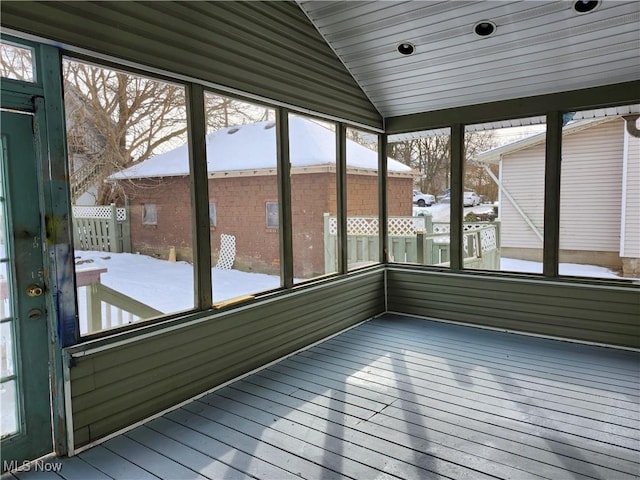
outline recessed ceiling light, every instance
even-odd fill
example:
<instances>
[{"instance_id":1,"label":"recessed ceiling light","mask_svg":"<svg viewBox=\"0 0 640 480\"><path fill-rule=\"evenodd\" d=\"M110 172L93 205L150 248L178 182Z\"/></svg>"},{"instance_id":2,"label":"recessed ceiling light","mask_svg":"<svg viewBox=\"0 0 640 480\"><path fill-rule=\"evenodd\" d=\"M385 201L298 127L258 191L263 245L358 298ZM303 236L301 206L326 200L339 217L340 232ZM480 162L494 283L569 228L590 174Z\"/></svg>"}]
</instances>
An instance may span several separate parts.
<instances>
[{"instance_id":1,"label":"recessed ceiling light","mask_svg":"<svg viewBox=\"0 0 640 480\"><path fill-rule=\"evenodd\" d=\"M495 32L497 28L495 23L486 19L475 24L474 31L478 36L485 37L492 35Z\"/></svg>"},{"instance_id":2,"label":"recessed ceiling light","mask_svg":"<svg viewBox=\"0 0 640 480\"><path fill-rule=\"evenodd\" d=\"M397 51L402 55L412 55L415 51L415 45L410 42L401 42L397 47Z\"/></svg>"},{"instance_id":3,"label":"recessed ceiling light","mask_svg":"<svg viewBox=\"0 0 640 480\"><path fill-rule=\"evenodd\" d=\"M588 13L596 9L600 4L600 0L576 0L573 5L573 9L580 14Z\"/></svg>"}]
</instances>

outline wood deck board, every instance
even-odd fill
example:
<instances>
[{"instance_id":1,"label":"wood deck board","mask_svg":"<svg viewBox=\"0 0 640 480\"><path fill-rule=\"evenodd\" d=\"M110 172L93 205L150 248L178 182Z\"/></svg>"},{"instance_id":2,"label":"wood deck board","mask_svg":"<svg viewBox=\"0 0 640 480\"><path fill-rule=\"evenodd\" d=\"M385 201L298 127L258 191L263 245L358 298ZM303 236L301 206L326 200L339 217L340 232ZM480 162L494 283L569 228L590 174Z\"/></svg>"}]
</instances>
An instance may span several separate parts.
<instances>
[{"instance_id":1,"label":"wood deck board","mask_svg":"<svg viewBox=\"0 0 640 480\"><path fill-rule=\"evenodd\" d=\"M486 448L495 438L481 430L478 425L475 430L458 426L431 418L427 416L415 415L410 418L395 418L386 415L387 410L395 408L391 406L380 415L376 415L368 420L382 427L389 426L387 438L392 438L396 439L404 434L403 430L410 426L413 436L420 438L419 433L427 431L432 433L426 438L431 442L446 446L456 450L464 448L465 453L480 456L485 455L486 459L497 464L501 457L504 465L515 464L521 465L529 463L532 471L537 472L541 469L538 461L547 463L551 466L546 466L553 478L557 478L564 470L564 466L570 466L576 478L582 473L586 475L595 470L599 470L600 476L604 478L612 478L612 473L622 478L630 478L619 471L611 468L592 468L590 464L575 459L570 455L565 455L560 461L549 448L531 447L521 441L518 447L519 459L509 458L509 453L499 449ZM332 412L315 414L320 418L329 418L333 415L339 414L346 415L344 409L337 405ZM227 399L247 403L246 396L228 393ZM360 421L350 422L342 418L340 424L353 424L353 428L360 429L365 422ZM498 432L494 432L496 438L503 438L505 445L509 444L513 445L514 438L499 437ZM264 406L267 396L254 400L256 407ZM297 413L302 409L294 404L292 410L293 415ZM239 382L232 388L239 388L246 392L242 387L245 382ZM532 463L524 454L536 457L536 463ZM424 426L419 423L422 419L428 419ZM302 424L309 425L309 421L302 420ZM487 451L493 451L493 455L487 456ZM516 476L524 477L525 473L520 473ZM334 398L332 402L337 403L340 401ZM260 391L253 388L253 392L257 393ZM405 411L401 416L408 417ZM610 467L614 466L615 462L611 462ZM478 450L482 450L482 454L478 454ZM569 450L566 444L564 450ZM225 395L224 391L218 395ZM574 454L573 450L567 453ZM554 470L553 466L560 468ZM286 418L291 419L291 414Z\"/></svg>"},{"instance_id":2,"label":"wood deck board","mask_svg":"<svg viewBox=\"0 0 640 480\"><path fill-rule=\"evenodd\" d=\"M637 449L637 429L624 427L585 417L584 415L574 415L561 411L539 408L531 402L518 402L514 400L479 394L467 390L445 387L435 384L427 386L414 386L409 382L399 382L393 379L362 372L354 372L344 369L336 371L336 367L320 366L316 364L289 359L286 366L294 365L302 378L313 376L328 378L332 381L340 381L345 375L349 376L349 381L363 385L373 386L377 389L391 395L397 395L409 386L415 389L418 400L423 397L434 398L469 408L480 408L487 412L519 419L531 418L534 425L541 425L571 433L584 434L589 438L604 438L607 442Z\"/></svg>"},{"instance_id":3,"label":"wood deck board","mask_svg":"<svg viewBox=\"0 0 640 480\"><path fill-rule=\"evenodd\" d=\"M430 428L438 424L453 431L458 431L460 436L465 436L464 428L476 436L478 432L486 437L483 441L491 442L493 437L525 446L531 446L544 451L557 452L569 457L574 454L573 449L578 448L589 454L591 461L602 466L615 469L622 463L630 469L637 468L638 464L637 452L615 448L608 444L573 435L562 436L558 431L539 427L534 430L531 426L523 425L519 422L493 415L480 413L469 409L462 409L443 402L424 402L421 398L420 403L404 401L401 409L393 405L385 407L382 415L371 416L366 420L384 424L392 421L385 418L390 417L400 422L404 421L417 423L420 418L428 419ZM327 403L318 399L327 398L332 399L334 407L345 395L326 388L324 393L311 393L304 390L295 391L289 396L317 404ZM251 383L253 377L232 386L245 392L258 394L266 389ZM611 452L610 456L601 452ZM341 407L337 411L344 411Z\"/></svg>"},{"instance_id":4,"label":"wood deck board","mask_svg":"<svg viewBox=\"0 0 640 480\"><path fill-rule=\"evenodd\" d=\"M640 363L620 360L607 356L608 350L601 347L594 351L593 357L603 356L609 364L614 366L610 369L599 369L591 362L585 362L569 364L567 359L549 357L541 350L534 359L536 350L510 342L504 344L502 348L487 347L485 343L477 343L477 332L469 332L465 335L460 335L454 340L433 337L433 333L420 330L406 330L399 332L392 328L381 328L372 331L370 327L357 332L357 339L381 346L387 345L391 348L404 347L417 354L424 353L438 356L444 359L454 359L452 353L456 353L461 361L482 365L486 363L492 366L532 372L543 378L557 378L562 381L566 376L589 387L600 384L630 389L630 393L638 395L633 386L638 379L638 369ZM354 332L346 332L341 339L345 341L355 337ZM506 335L498 332L482 332L483 334ZM462 338L465 342L464 346L457 344ZM571 345L566 342L557 342L563 344ZM525 356L522 352L532 353ZM590 348L586 344L581 347ZM481 330L472 327L471 330ZM563 370L558 370L559 365ZM636 367L635 372L631 367Z\"/></svg>"},{"instance_id":5,"label":"wood deck board","mask_svg":"<svg viewBox=\"0 0 640 480\"><path fill-rule=\"evenodd\" d=\"M416 345L412 345L409 354L412 359L419 363L439 365L444 364L450 367L466 368L470 364L476 367L489 367L497 373L528 375L534 374L536 379L539 383L551 385L564 382L570 378L573 387L579 389L605 388L612 393L618 392L622 395L638 399L638 392L634 387L638 379L638 372L623 375L616 374L625 385L616 385L611 382L612 372L603 372L596 377L596 372L592 364L583 364L581 372L575 368L571 371L567 369L566 364L561 362L552 364L545 362L545 368L531 368L536 364L534 359L517 355L517 352L508 349L498 353L479 355L480 347L472 344L467 344L466 348L473 351L461 351L459 346L452 352L453 345L445 346L437 344L429 344L427 340ZM363 333L356 336L346 332L344 337L337 337L326 343L325 347L332 345L349 345L363 352L372 351L379 352L380 348L384 348L391 354L402 355L407 353L405 348L387 334L383 336ZM585 372L585 368L594 373L586 378L580 378ZM562 370L557 369L560 364Z\"/></svg>"},{"instance_id":6,"label":"wood deck board","mask_svg":"<svg viewBox=\"0 0 640 480\"><path fill-rule=\"evenodd\" d=\"M631 397L621 398L612 398L603 390L594 390L593 395L568 388L563 389L537 383L534 376L522 376L518 379L511 376L497 375L490 373L477 372L471 365L466 369L427 366L417 363L412 363L410 359L388 355L382 358L373 354L362 354L346 347L339 349L318 347L313 354L301 355L300 358L318 358L321 362L326 358L327 364L355 368L372 367L386 375L392 375L396 378L401 374L428 382L436 382L445 386L466 388L479 393L486 393L490 395L503 395L492 391L502 392L510 396L526 396L541 403L557 404L577 408L581 411L594 411L594 419L606 407L607 413L621 418L617 421L626 423L630 419L640 421L640 414L636 411L637 404Z\"/></svg>"},{"instance_id":7,"label":"wood deck board","mask_svg":"<svg viewBox=\"0 0 640 480\"><path fill-rule=\"evenodd\" d=\"M128 479L132 478L257 479L392 479L538 480L591 479L624 480L640 479L640 353L524 336L389 314L357 327L209 394L72 458L64 458L61 473L14 472L14 479Z\"/></svg>"}]
</instances>

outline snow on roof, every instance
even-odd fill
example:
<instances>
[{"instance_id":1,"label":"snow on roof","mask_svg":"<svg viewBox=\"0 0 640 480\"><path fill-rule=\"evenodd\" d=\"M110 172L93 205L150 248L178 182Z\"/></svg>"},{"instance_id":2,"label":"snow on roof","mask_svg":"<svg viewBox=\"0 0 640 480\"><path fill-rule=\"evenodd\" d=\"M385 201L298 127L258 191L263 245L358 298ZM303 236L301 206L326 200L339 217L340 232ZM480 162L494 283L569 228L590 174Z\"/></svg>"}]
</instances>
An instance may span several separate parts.
<instances>
[{"instance_id":1,"label":"snow on roof","mask_svg":"<svg viewBox=\"0 0 640 480\"><path fill-rule=\"evenodd\" d=\"M504 155L514 153L518 151L530 148L534 146L542 144L546 142L546 132L544 132L489 150L479 154L472 160L483 163L492 163L497 164ZM585 129L620 118L617 116L592 119L579 120L568 124L563 128L562 136L567 136Z\"/></svg>"},{"instance_id":2,"label":"snow on roof","mask_svg":"<svg viewBox=\"0 0 640 480\"><path fill-rule=\"evenodd\" d=\"M208 173L272 169L276 169L276 130L273 120L245 125L223 128L206 136ZM335 133L317 123L294 115L289 121L291 168L330 165L335 164ZM110 180L176 176L184 176L189 174L188 153L188 145L185 144L175 149L155 156L110 176ZM347 138L347 168L378 170L378 156L376 152ZM412 173L411 168L395 160L388 158L388 168L389 172Z\"/></svg>"}]
</instances>

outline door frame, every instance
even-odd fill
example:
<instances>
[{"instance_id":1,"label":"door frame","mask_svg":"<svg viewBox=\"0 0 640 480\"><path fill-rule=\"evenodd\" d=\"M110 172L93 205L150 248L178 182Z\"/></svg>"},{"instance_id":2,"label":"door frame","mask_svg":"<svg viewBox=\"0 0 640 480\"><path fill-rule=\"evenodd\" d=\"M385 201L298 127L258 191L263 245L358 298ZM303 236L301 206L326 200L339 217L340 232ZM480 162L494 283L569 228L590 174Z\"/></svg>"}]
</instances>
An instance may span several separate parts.
<instances>
[{"instance_id":1,"label":"door frame","mask_svg":"<svg viewBox=\"0 0 640 480\"><path fill-rule=\"evenodd\" d=\"M4 79L1 84L2 94L2 107L19 110L27 108L35 109L34 137L39 148L36 152L40 200L45 221L43 234L44 250L46 317L49 333L50 396L53 424L53 445L56 455L66 455L71 453L69 447L73 445L72 432L71 398L69 372L72 358L63 348L77 343L78 339L76 299L71 222L71 205L69 196L66 139L62 78L62 54L60 48L7 35L1 34L1 40L32 49L35 66L35 82L26 82Z\"/></svg>"}]
</instances>

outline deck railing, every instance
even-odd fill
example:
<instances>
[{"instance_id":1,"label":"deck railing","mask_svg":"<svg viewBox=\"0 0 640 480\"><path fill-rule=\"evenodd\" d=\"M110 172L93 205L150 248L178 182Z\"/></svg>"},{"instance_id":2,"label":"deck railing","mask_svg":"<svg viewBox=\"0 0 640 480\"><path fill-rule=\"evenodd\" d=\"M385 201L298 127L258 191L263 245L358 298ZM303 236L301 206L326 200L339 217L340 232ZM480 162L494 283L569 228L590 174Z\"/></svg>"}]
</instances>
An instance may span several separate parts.
<instances>
[{"instance_id":1,"label":"deck railing","mask_svg":"<svg viewBox=\"0 0 640 480\"><path fill-rule=\"evenodd\" d=\"M100 280L101 275L107 272L107 268L87 268L76 270L76 278L78 293L79 315L82 334L88 334L158 316L164 313L102 284Z\"/></svg>"}]
</instances>

